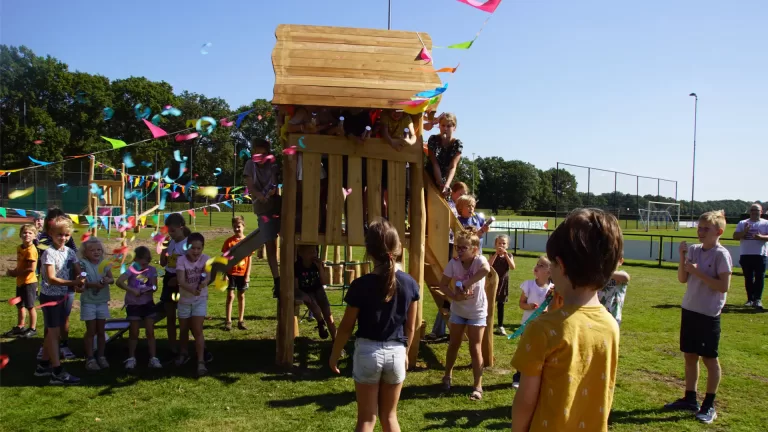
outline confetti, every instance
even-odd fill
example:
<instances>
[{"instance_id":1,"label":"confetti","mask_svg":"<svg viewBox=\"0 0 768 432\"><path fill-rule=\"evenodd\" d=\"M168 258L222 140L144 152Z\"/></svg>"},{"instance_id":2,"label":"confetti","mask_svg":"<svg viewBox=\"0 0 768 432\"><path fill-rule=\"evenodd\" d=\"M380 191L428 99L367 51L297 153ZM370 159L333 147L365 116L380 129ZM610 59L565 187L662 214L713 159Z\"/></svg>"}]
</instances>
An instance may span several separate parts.
<instances>
[{"instance_id":1,"label":"confetti","mask_svg":"<svg viewBox=\"0 0 768 432\"><path fill-rule=\"evenodd\" d=\"M149 118L151 114L151 109L148 107L144 107L143 111L142 108L142 104L139 103L134 106L134 110L137 120L140 120Z\"/></svg>"},{"instance_id":2,"label":"confetti","mask_svg":"<svg viewBox=\"0 0 768 432\"><path fill-rule=\"evenodd\" d=\"M287 148L286 147L283 151L283 154L288 155L295 155L296 151L296 146L291 146Z\"/></svg>"},{"instance_id":3,"label":"confetti","mask_svg":"<svg viewBox=\"0 0 768 432\"><path fill-rule=\"evenodd\" d=\"M260 115L258 115L257 118L260 122L262 120L262 116Z\"/></svg>"},{"instance_id":4,"label":"confetti","mask_svg":"<svg viewBox=\"0 0 768 432\"><path fill-rule=\"evenodd\" d=\"M200 54L206 55L209 53L207 49L208 47L209 49L212 45L212 43L210 42L206 42L208 43L203 44L200 51L202 53Z\"/></svg>"},{"instance_id":5,"label":"confetti","mask_svg":"<svg viewBox=\"0 0 768 432\"><path fill-rule=\"evenodd\" d=\"M227 118L223 118L219 120L219 123L224 127L230 127L234 125L234 122L232 121L228 121L228 119Z\"/></svg>"},{"instance_id":6,"label":"confetti","mask_svg":"<svg viewBox=\"0 0 768 432\"><path fill-rule=\"evenodd\" d=\"M10 299L9 298L8 303L9 305L13 306L21 302L23 298L19 297L15 297Z\"/></svg>"},{"instance_id":7,"label":"confetti","mask_svg":"<svg viewBox=\"0 0 768 432\"><path fill-rule=\"evenodd\" d=\"M126 168L131 168L135 167L135 164L130 154L131 153L126 153L123 158L123 164L124 162Z\"/></svg>"},{"instance_id":8,"label":"confetti","mask_svg":"<svg viewBox=\"0 0 768 432\"><path fill-rule=\"evenodd\" d=\"M8 365L9 361L9 356L5 354L1 354L3 355L0 355L0 369L2 369L6 367Z\"/></svg>"},{"instance_id":9,"label":"confetti","mask_svg":"<svg viewBox=\"0 0 768 432\"><path fill-rule=\"evenodd\" d=\"M65 193L70 190L70 186L66 183L61 183L63 184L58 184L57 187L62 193Z\"/></svg>"},{"instance_id":10,"label":"confetti","mask_svg":"<svg viewBox=\"0 0 768 432\"><path fill-rule=\"evenodd\" d=\"M83 234L81 238L81 242L86 242L91 236L91 234L87 232Z\"/></svg>"},{"instance_id":11,"label":"confetti","mask_svg":"<svg viewBox=\"0 0 768 432\"><path fill-rule=\"evenodd\" d=\"M151 122L151 123L157 126L161 122L162 118L160 114L156 114L152 117Z\"/></svg>"},{"instance_id":12,"label":"confetti","mask_svg":"<svg viewBox=\"0 0 768 432\"><path fill-rule=\"evenodd\" d=\"M114 115L114 111L113 109L109 107L106 107L102 110L103 118L106 122L107 121L112 119Z\"/></svg>"},{"instance_id":13,"label":"confetti","mask_svg":"<svg viewBox=\"0 0 768 432\"><path fill-rule=\"evenodd\" d=\"M268 155L264 157L263 162L274 162L275 160L275 156L273 155Z\"/></svg>"},{"instance_id":14,"label":"confetti","mask_svg":"<svg viewBox=\"0 0 768 432\"><path fill-rule=\"evenodd\" d=\"M268 223L269 221L269 217L265 215L262 215L260 218L263 223Z\"/></svg>"},{"instance_id":15,"label":"confetti","mask_svg":"<svg viewBox=\"0 0 768 432\"><path fill-rule=\"evenodd\" d=\"M38 145L43 143L43 140L37 140L33 141L34 144Z\"/></svg>"},{"instance_id":16,"label":"confetti","mask_svg":"<svg viewBox=\"0 0 768 432\"><path fill-rule=\"evenodd\" d=\"M199 189L197 193L201 196L209 197L213 198L214 197L218 194L218 187L212 186L207 186Z\"/></svg>"},{"instance_id":17,"label":"confetti","mask_svg":"<svg viewBox=\"0 0 768 432\"><path fill-rule=\"evenodd\" d=\"M188 160L187 156L181 156L180 150L176 149L178 150L174 150L174 159L178 162L184 162Z\"/></svg>"},{"instance_id":18,"label":"confetti","mask_svg":"<svg viewBox=\"0 0 768 432\"><path fill-rule=\"evenodd\" d=\"M346 189L342 188L342 192L343 192L345 198L352 193L352 188L350 188Z\"/></svg>"},{"instance_id":19,"label":"confetti","mask_svg":"<svg viewBox=\"0 0 768 432\"><path fill-rule=\"evenodd\" d=\"M222 174L222 169L218 167L214 169L214 176L218 176Z\"/></svg>"},{"instance_id":20,"label":"confetti","mask_svg":"<svg viewBox=\"0 0 768 432\"><path fill-rule=\"evenodd\" d=\"M304 136L303 136L299 138L298 143L301 148L306 148L306 146L303 141L304 140ZM343 117L342 118L343 120Z\"/></svg>"},{"instance_id":21,"label":"confetti","mask_svg":"<svg viewBox=\"0 0 768 432\"><path fill-rule=\"evenodd\" d=\"M144 167L150 167L154 164L151 162L145 161L141 161L141 165Z\"/></svg>"},{"instance_id":22,"label":"confetti","mask_svg":"<svg viewBox=\"0 0 768 432\"><path fill-rule=\"evenodd\" d=\"M211 134L215 129L217 124L216 120L208 116L204 116L197 120L196 125L196 129L199 134L203 136L207 136ZM204 123L209 123L204 129L203 126Z\"/></svg>"},{"instance_id":23,"label":"confetti","mask_svg":"<svg viewBox=\"0 0 768 432\"><path fill-rule=\"evenodd\" d=\"M169 115L177 117L181 115L183 113L177 108L173 107L170 105L166 105L161 113L161 115L165 116Z\"/></svg>"},{"instance_id":24,"label":"confetti","mask_svg":"<svg viewBox=\"0 0 768 432\"><path fill-rule=\"evenodd\" d=\"M76 101L79 103L86 103L88 102L86 98L84 97L88 94L84 91L80 90L76 92L74 96Z\"/></svg>"},{"instance_id":25,"label":"confetti","mask_svg":"<svg viewBox=\"0 0 768 432\"><path fill-rule=\"evenodd\" d=\"M198 137L200 135L196 132L193 132L189 134L184 134L176 135L175 140L178 142L189 140L193 139Z\"/></svg>"},{"instance_id":26,"label":"confetti","mask_svg":"<svg viewBox=\"0 0 768 432\"><path fill-rule=\"evenodd\" d=\"M180 294L177 292L173 292L175 293L172 293L171 297L174 302L178 302L180 298Z\"/></svg>"},{"instance_id":27,"label":"confetti","mask_svg":"<svg viewBox=\"0 0 768 432\"><path fill-rule=\"evenodd\" d=\"M41 161L31 157L32 156L28 156L29 159L34 163L43 166L50 165L53 163L51 162Z\"/></svg>"},{"instance_id":28,"label":"confetti","mask_svg":"<svg viewBox=\"0 0 768 432\"><path fill-rule=\"evenodd\" d=\"M7 227L5 228L0 228L0 239L8 239L13 238L13 237L16 232L16 228L12 227Z\"/></svg>"},{"instance_id":29,"label":"confetti","mask_svg":"<svg viewBox=\"0 0 768 432\"><path fill-rule=\"evenodd\" d=\"M250 150L246 148L242 149L241 149L239 153L239 157L243 157L250 158L251 156Z\"/></svg>"},{"instance_id":30,"label":"confetti","mask_svg":"<svg viewBox=\"0 0 768 432\"><path fill-rule=\"evenodd\" d=\"M8 198L12 200L15 199L25 197L31 195L34 191L34 187L31 187L26 189L20 190L15 190L11 192L8 194Z\"/></svg>"}]
</instances>

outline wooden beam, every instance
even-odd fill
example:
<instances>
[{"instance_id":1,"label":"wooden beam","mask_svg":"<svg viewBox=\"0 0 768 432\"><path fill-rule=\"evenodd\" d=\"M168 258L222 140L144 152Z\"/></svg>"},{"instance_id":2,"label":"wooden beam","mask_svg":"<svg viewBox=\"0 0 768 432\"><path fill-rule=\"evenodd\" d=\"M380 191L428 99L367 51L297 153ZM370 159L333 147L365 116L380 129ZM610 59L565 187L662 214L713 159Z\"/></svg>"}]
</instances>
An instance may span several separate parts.
<instances>
[{"instance_id":1,"label":"wooden beam","mask_svg":"<svg viewBox=\"0 0 768 432\"><path fill-rule=\"evenodd\" d=\"M296 157L284 157L283 164L283 195L281 217L286 222L281 225L281 233L282 245L280 253L281 264L280 269L280 292L277 336L276 345L277 349L276 356L276 364L285 367L293 366L294 344L293 332L294 328L294 269L293 265L295 253L295 224L297 184L296 175Z\"/></svg>"},{"instance_id":2,"label":"wooden beam","mask_svg":"<svg viewBox=\"0 0 768 432\"><path fill-rule=\"evenodd\" d=\"M409 90L415 93L435 88L435 83L431 82L426 83L400 79L386 79L381 77L371 78L358 77L360 78L348 77L351 75L356 75L356 72L340 70L332 73L335 76L323 76L315 77L311 75L305 76L295 76L283 74L280 69L283 68L279 66L274 68L276 72L275 80L275 84L294 85L324 86L333 87L356 88L384 89L391 90ZM315 71L319 74L323 74L327 75L331 74L330 72ZM307 71L308 75L313 71Z\"/></svg>"},{"instance_id":3,"label":"wooden beam","mask_svg":"<svg viewBox=\"0 0 768 432\"><path fill-rule=\"evenodd\" d=\"M417 312L415 333L416 337L421 334L421 328L423 324L423 312L425 257L426 213L423 186L423 164L417 163L410 166L411 195L410 200L410 234L412 241L409 245L409 273L418 283L421 300L414 306L418 308ZM418 354L420 339L416 339L412 344L409 354L409 364L415 366ZM414 147L422 148L422 141L420 137ZM421 123L420 117L417 122Z\"/></svg>"},{"instance_id":4,"label":"wooden beam","mask_svg":"<svg viewBox=\"0 0 768 432\"><path fill-rule=\"evenodd\" d=\"M320 209L321 154L316 154L309 153L302 156L302 202L300 203L302 211L301 228L302 234L306 241L316 241L319 229L320 213L326 209Z\"/></svg>"},{"instance_id":5,"label":"wooden beam","mask_svg":"<svg viewBox=\"0 0 768 432\"><path fill-rule=\"evenodd\" d=\"M387 208L389 221L398 232L402 243L404 239L405 233L405 195L406 191L405 178L405 163L389 161L388 164L387 182L388 204Z\"/></svg>"},{"instance_id":6,"label":"wooden beam","mask_svg":"<svg viewBox=\"0 0 768 432\"><path fill-rule=\"evenodd\" d=\"M368 221L370 224L380 218L382 214L382 160L368 158L366 162L367 176L367 199Z\"/></svg>"},{"instance_id":7,"label":"wooden beam","mask_svg":"<svg viewBox=\"0 0 768 432\"><path fill-rule=\"evenodd\" d=\"M319 52L343 53L344 52L393 55L398 56L409 57L413 60L416 56L413 48L409 48L382 46L375 46L348 44L339 44L323 42L308 42L296 41L278 40L272 52L273 57L281 52L292 52L298 50L313 50Z\"/></svg>"},{"instance_id":8,"label":"wooden beam","mask_svg":"<svg viewBox=\"0 0 768 432\"><path fill-rule=\"evenodd\" d=\"M441 193L437 189L429 175L424 170L423 181L426 191L426 201L428 213L426 242L443 270L447 264L448 258L449 230L450 221L449 216L452 213Z\"/></svg>"},{"instance_id":9,"label":"wooden beam","mask_svg":"<svg viewBox=\"0 0 768 432\"><path fill-rule=\"evenodd\" d=\"M365 244L363 225L364 224L363 201L362 164L362 158L353 156L348 158L347 164L348 168L347 173L347 186L350 192L346 199L346 232L349 239L349 244Z\"/></svg>"},{"instance_id":10,"label":"wooden beam","mask_svg":"<svg viewBox=\"0 0 768 432\"><path fill-rule=\"evenodd\" d=\"M354 141L345 137L314 134L290 134L288 141L290 146L296 146L299 151L306 153L314 153L344 156L354 156L363 158L394 161L398 162L423 163L423 152L421 147L416 145L403 148L399 151L394 151L382 138L373 138L366 141L364 145L358 144ZM302 137L302 144L307 148L300 148L299 141ZM371 176L369 172L368 181L371 182Z\"/></svg>"},{"instance_id":11,"label":"wooden beam","mask_svg":"<svg viewBox=\"0 0 768 432\"><path fill-rule=\"evenodd\" d=\"M370 46L381 46L414 49L417 55L422 46L421 43L415 33L408 39L379 36L357 35L306 32L301 29L278 29L276 35L278 40L288 42L304 42L357 45Z\"/></svg>"},{"instance_id":12,"label":"wooden beam","mask_svg":"<svg viewBox=\"0 0 768 432\"><path fill-rule=\"evenodd\" d=\"M341 243L342 231L342 218L344 206L344 198L342 185L343 181L343 159L341 155L333 154L329 154L328 165L328 187L326 213L326 236L329 242L335 245Z\"/></svg>"},{"instance_id":13,"label":"wooden beam","mask_svg":"<svg viewBox=\"0 0 768 432\"><path fill-rule=\"evenodd\" d=\"M364 36L374 36L412 40L416 37L414 32L406 31L348 27L326 26L298 25L294 24L279 24L276 30L276 36L283 35L292 32L301 31L307 33L334 34L341 35ZM431 48L431 37L426 33L418 33L426 45Z\"/></svg>"}]
</instances>

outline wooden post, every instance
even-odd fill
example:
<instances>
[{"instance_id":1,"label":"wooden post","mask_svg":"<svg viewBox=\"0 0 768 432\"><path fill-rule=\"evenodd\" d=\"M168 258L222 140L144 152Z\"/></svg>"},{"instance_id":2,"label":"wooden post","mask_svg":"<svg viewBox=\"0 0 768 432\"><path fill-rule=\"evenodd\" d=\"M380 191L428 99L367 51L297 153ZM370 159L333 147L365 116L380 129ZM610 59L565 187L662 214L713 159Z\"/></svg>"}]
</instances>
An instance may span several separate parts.
<instances>
[{"instance_id":1,"label":"wooden post","mask_svg":"<svg viewBox=\"0 0 768 432\"><path fill-rule=\"evenodd\" d=\"M161 187L160 180L155 178L157 185L155 189L156 193L155 192L156 206L160 206L161 191ZM165 222L160 220L159 212L155 210L155 214L159 216L158 217L157 226L155 227L155 231L158 232L160 226Z\"/></svg>"},{"instance_id":2,"label":"wooden post","mask_svg":"<svg viewBox=\"0 0 768 432\"><path fill-rule=\"evenodd\" d=\"M95 203L94 202L94 197L92 193L90 193L90 188L89 186L88 199L88 203L89 213L92 217L95 223L92 229L89 227L91 234L95 236L97 233L97 226L98 226ZM90 155L89 160L89 185L94 182L95 164L95 157Z\"/></svg>"},{"instance_id":3,"label":"wooden post","mask_svg":"<svg viewBox=\"0 0 768 432\"><path fill-rule=\"evenodd\" d=\"M283 159L283 191L284 197L282 201L281 220L288 222L281 224L281 233L282 247L280 253L280 289L278 305L278 315L276 349L276 363L280 366L289 368L293 365L294 349L294 297L293 292L294 286L294 270L293 263L296 245L295 233L296 201L297 188L296 171L296 157L288 156Z\"/></svg>"},{"instance_id":4,"label":"wooden post","mask_svg":"<svg viewBox=\"0 0 768 432\"><path fill-rule=\"evenodd\" d=\"M369 274L370 272L370 263L368 262L363 262L360 264L361 268L361 275Z\"/></svg>"},{"instance_id":5,"label":"wooden post","mask_svg":"<svg viewBox=\"0 0 768 432\"><path fill-rule=\"evenodd\" d=\"M118 190L121 209L121 214L125 219L127 213L125 195L126 178L125 173L125 162L121 166L121 172L120 172L122 184ZM127 246L127 235L125 230L120 231L120 236L122 240L122 244L124 247ZM126 258L124 256L123 260Z\"/></svg>"},{"instance_id":6,"label":"wooden post","mask_svg":"<svg viewBox=\"0 0 768 432\"><path fill-rule=\"evenodd\" d=\"M492 267L490 273L486 276L484 289L486 293L488 304L487 324L483 339L481 346L484 367L493 367L495 363L494 352L494 337L492 329L494 324L495 312L496 294L498 283L498 275Z\"/></svg>"},{"instance_id":7,"label":"wooden post","mask_svg":"<svg viewBox=\"0 0 768 432\"><path fill-rule=\"evenodd\" d=\"M340 252L340 246L336 245L335 244L333 252L333 263L334 263L332 275L332 284L337 285L341 284L343 279L342 274L343 276L343 267L339 264L341 263Z\"/></svg>"},{"instance_id":8,"label":"wooden post","mask_svg":"<svg viewBox=\"0 0 768 432\"><path fill-rule=\"evenodd\" d=\"M426 229L426 209L424 197L424 169L421 163L410 164L410 177L411 182L410 219L409 272L419 285L419 292L421 300L416 303L417 312L415 333L412 337L416 338L411 345L411 349L408 354L410 367L415 367L419 349L420 340L419 336L422 332L423 323L424 273ZM423 145L422 133L423 127L423 119L420 115L416 121L418 138L416 144L420 149Z\"/></svg>"}]
</instances>

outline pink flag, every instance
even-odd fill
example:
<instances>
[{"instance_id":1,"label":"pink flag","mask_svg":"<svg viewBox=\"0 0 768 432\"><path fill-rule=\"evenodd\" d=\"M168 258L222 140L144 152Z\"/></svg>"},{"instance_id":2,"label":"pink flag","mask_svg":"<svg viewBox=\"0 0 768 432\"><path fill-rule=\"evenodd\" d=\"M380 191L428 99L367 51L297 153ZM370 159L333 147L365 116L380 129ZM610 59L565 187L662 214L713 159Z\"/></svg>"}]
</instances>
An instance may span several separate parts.
<instances>
[{"instance_id":1,"label":"pink flag","mask_svg":"<svg viewBox=\"0 0 768 432\"><path fill-rule=\"evenodd\" d=\"M418 56L418 59L423 60L430 62L432 61L432 58L428 50L424 47L420 52Z\"/></svg>"},{"instance_id":2,"label":"pink flag","mask_svg":"<svg viewBox=\"0 0 768 432\"><path fill-rule=\"evenodd\" d=\"M496 9L500 4L502 0L489 0L485 1L475 0L458 0L459 2L464 3L489 13L494 13Z\"/></svg>"},{"instance_id":3,"label":"pink flag","mask_svg":"<svg viewBox=\"0 0 768 432\"><path fill-rule=\"evenodd\" d=\"M166 136L169 134L161 128L153 124L145 119L143 119L144 122L150 130L152 134L154 139L161 137Z\"/></svg>"}]
</instances>

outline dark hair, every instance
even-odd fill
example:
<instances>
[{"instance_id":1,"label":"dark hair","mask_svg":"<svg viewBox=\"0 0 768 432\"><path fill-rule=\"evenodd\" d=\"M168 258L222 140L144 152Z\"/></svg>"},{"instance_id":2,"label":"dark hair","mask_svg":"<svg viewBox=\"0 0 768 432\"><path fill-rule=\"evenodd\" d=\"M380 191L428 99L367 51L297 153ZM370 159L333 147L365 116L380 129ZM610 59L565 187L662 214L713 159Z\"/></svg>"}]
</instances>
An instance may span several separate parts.
<instances>
[{"instance_id":1,"label":"dark hair","mask_svg":"<svg viewBox=\"0 0 768 432\"><path fill-rule=\"evenodd\" d=\"M187 237L192 233L186 226L186 221L184 217L179 213L171 213L166 217L165 222L165 226L181 227L185 237Z\"/></svg>"},{"instance_id":2,"label":"dark hair","mask_svg":"<svg viewBox=\"0 0 768 432\"><path fill-rule=\"evenodd\" d=\"M203 246L205 245L205 241L204 237L201 233L197 232L193 233L191 233L187 238L187 245L191 244L191 242L196 241L197 241L201 242Z\"/></svg>"},{"instance_id":3,"label":"dark hair","mask_svg":"<svg viewBox=\"0 0 768 432\"><path fill-rule=\"evenodd\" d=\"M43 232L47 232L48 228L52 221L59 217L66 217L66 214L60 208L56 207L48 208L48 211L44 219Z\"/></svg>"},{"instance_id":4,"label":"dark hair","mask_svg":"<svg viewBox=\"0 0 768 432\"><path fill-rule=\"evenodd\" d=\"M591 287L595 289L602 289L610 279L612 274L617 268L623 253L623 236L617 220L613 215L598 209L576 209L557 227L548 240L546 247L546 252L550 261L555 264L558 257L561 261L567 276L574 287Z\"/></svg>"},{"instance_id":5,"label":"dark hair","mask_svg":"<svg viewBox=\"0 0 768 432\"><path fill-rule=\"evenodd\" d=\"M255 137L257 138L252 138L250 142L251 146L251 150L255 149L256 148L264 148L268 153L271 149L271 147L270 142L264 139Z\"/></svg>"},{"instance_id":6,"label":"dark hair","mask_svg":"<svg viewBox=\"0 0 768 432\"><path fill-rule=\"evenodd\" d=\"M151 257L152 257L150 249L144 246L140 246L134 249L134 259L144 259L148 261L151 261Z\"/></svg>"},{"instance_id":7,"label":"dark hair","mask_svg":"<svg viewBox=\"0 0 768 432\"><path fill-rule=\"evenodd\" d=\"M245 221L243 216L237 215L232 218L232 222L231 222L233 226L236 224L243 224L241 225L245 226Z\"/></svg>"},{"instance_id":8,"label":"dark hair","mask_svg":"<svg viewBox=\"0 0 768 432\"><path fill-rule=\"evenodd\" d=\"M402 252L399 236L397 230L387 221L382 219L374 222L370 225L366 234L365 243L367 255L380 263L388 263L386 283L383 290L380 294L386 303L394 297L396 290L396 262Z\"/></svg>"}]
</instances>

